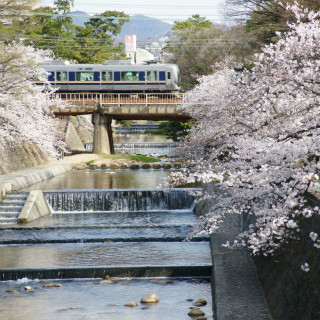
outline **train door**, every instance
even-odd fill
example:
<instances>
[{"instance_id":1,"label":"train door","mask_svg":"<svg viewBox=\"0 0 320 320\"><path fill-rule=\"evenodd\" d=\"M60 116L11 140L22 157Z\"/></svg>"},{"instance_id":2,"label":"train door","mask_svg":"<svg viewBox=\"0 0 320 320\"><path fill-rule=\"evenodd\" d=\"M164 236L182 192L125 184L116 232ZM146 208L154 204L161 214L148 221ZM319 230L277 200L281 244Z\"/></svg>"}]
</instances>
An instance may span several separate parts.
<instances>
[{"instance_id":1,"label":"train door","mask_svg":"<svg viewBox=\"0 0 320 320\"><path fill-rule=\"evenodd\" d=\"M56 83L57 89L58 87L61 91L65 90L67 90L69 89L68 78L68 72L66 71L56 71Z\"/></svg>"},{"instance_id":2,"label":"train door","mask_svg":"<svg viewBox=\"0 0 320 320\"><path fill-rule=\"evenodd\" d=\"M159 71L159 81L160 91L165 91L167 89L166 80L166 72L164 71Z\"/></svg>"},{"instance_id":3,"label":"train door","mask_svg":"<svg viewBox=\"0 0 320 320\"><path fill-rule=\"evenodd\" d=\"M145 71L139 71L139 81L140 85L139 86L139 90L141 90L145 91L146 89L146 83L145 79L146 79L145 75Z\"/></svg>"},{"instance_id":4,"label":"train door","mask_svg":"<svg viewBox=\"0 0 320 320\"><path fill-rule=\"evenodd\" d=\"M56 78L55 71L48 71L49 75L48 76L48 80L54 89L56 87L55 80L56 82Z\"/></svg>"},{"instance_id":5,"label":"train door","mask_svg":"<svg viewBox=\"0 0 320 320\"><path fill-rule=\"evenodd\" d=\"M102 71L101 74L101 90L104 91L114 91L114 84L113 82L114 76L112 71Z\"/></svg>"},{"instance_id":6,"label":"train door","mask_svg":"<svg viewBox=\"0 0 320 320\"><path fill-rule=\"evenodd\" d=\"M148 90L155 91L159 91L159 78L158 71L147 71L147 86Z\"/></svg>"}]
</instances>

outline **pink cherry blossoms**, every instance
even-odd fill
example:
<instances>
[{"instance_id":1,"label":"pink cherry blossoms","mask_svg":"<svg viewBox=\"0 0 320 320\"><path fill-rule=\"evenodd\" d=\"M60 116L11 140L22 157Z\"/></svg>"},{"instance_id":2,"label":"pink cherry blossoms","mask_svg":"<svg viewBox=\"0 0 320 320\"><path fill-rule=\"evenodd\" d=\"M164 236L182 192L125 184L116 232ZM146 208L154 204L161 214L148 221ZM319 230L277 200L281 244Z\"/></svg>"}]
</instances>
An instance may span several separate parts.
<instances>
[{"instance_id":1,"label":"pink cherry blossoms","mask_svg":"<svg viewBox=\"0 0 320 320\"><path fill-rule=\"evenodd\" d=\"M31 47L26 47L20 44L15 43L8 45L0 42L0 145L5 145L17 143L30 143L35 144L44 152L53 157L57 155L57 148L63 148L63 143L59 141L56 122L49 108L55 105L63 107L62 102L56 99L52 99L52 92L49 87L47 91L43 93L42 88L36 87L33 83L34 79L43 78L45 71L39 67L41 62L49 57L49 52L35 50Z\"/></svg>"},{"instance_id":2,"label":"pink cherry blossoms","mask_svg":"<svg viewBox=\"0 0 320 320\"><path fill-rule=\"evenodd\" d=\"M210 233L217 228L225 216L230 213L242 213L251 217L249 228L239 235L237 242L232 246L247 245L253 253L271 254L289 237L296 237L301 219L319 215L319 208L308 207L305 197L306 192L317 183L319 178L316 174L319 170L320 140L320 13L310 12L295 5L287 9L293 11L297 18L297 23L290 25L291 31L283 35L278 34L279 39L276 43L265 46L260 54L256 54L253 69L237 72L232 67L231 57L213 67L213 74L199 78L199 85L187 94L187 99L181 110L191 113L198 123L191 131L188 139L183 144L183 149L186 155L200 161L197 180L201 180L201 175L219 180L221 193L210 195L214 199L210 213L202 217L202 224L196 232L205 232ZM218 171L207 170L209 166ZM172 176L178 181L183 178Z\"/></svg>"}]
</instances>

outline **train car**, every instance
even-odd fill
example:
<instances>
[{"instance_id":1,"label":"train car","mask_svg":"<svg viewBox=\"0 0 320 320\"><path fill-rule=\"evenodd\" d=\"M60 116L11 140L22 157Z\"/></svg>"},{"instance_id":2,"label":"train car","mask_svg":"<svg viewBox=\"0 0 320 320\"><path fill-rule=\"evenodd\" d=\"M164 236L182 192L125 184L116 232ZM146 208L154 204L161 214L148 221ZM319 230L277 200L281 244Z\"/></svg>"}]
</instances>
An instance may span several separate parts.
<instances>
[{"instance_id":1,"label":"train car","mask_svg":"<svg viewBox=\"0 0 320 320\"><path fill-rule=\"evenodd\" d=\"M136 65L80 64L57 64L53 62L52 64L45 64L41 66L49 73L48 80L51 84L53 88L58 89L58 92L178 92L180 89L180 72L178 66L173 64L156 64ZM43 82L37 81L36 85L43 85Z\"/></svg>"}]
</instances>

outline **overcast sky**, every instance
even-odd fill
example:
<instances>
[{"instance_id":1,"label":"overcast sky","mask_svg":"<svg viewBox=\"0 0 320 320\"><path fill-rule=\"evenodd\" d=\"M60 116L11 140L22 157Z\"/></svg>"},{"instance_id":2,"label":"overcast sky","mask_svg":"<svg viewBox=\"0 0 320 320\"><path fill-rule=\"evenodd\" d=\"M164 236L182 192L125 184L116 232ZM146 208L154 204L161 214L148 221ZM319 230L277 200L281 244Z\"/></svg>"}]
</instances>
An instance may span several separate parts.
<instances>
[{"instance_id":1,"label":"overcast sky","mask_svg":"<svg viewBox=\"0 0 320 320\"><path fill-rule=\"evenodd\" d=\"M225 0L144 0L74 0L74 7L71 11L84 11L89 14L98 14L108 10L122 11L127 14L132 15L141 14L159 19L171 23L175 20L184 20L194 14L199 14L216 23L224 23L224 6ZM43 6L53 6L54 0L41 0Z\"/></svg>"}]
</instances>

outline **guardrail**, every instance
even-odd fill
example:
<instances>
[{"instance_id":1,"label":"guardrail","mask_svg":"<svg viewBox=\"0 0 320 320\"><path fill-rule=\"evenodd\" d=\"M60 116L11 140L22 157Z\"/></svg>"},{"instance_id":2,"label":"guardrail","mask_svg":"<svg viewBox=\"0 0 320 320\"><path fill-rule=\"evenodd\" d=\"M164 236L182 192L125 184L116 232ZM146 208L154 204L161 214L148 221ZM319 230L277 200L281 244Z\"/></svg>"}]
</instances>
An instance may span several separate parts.
<instances>
[{"instance_id":1,"label":"guardrail","mask_svg":"<svg viewBox=\"0 0 320 320\"><path fill-rule=\"evenodd\" d=\"M110 104L119 106L123 104L140 104L147 105L158 104L156 105L163 104L165 105L170 104L182 104L184 101L184 93L58 93L57 95L63 100L65 100L71 103L79 103L83 104L94 103L98 103L101 105L110 105Z\"/></svg>"}]
</instances>

